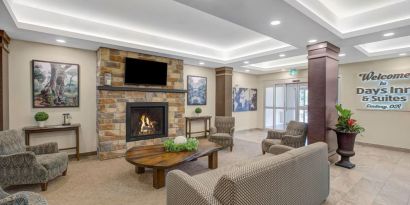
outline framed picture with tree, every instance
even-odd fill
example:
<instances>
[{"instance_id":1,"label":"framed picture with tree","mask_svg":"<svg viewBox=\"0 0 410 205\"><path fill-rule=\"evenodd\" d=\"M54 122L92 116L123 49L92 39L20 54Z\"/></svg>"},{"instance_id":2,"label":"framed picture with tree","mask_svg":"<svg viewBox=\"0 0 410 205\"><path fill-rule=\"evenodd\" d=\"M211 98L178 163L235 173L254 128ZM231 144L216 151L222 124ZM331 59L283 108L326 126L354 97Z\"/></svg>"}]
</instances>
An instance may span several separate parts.
<instances>
[{"instance_id":1,"label":"framed picture with tree","mask_svg":"<svg viewBox=\"0 0 410 205\"><path fill-rule=\"evenodd\" d=\"M79 71L80 67L79 64L73 64L47 61L33 60L32 63L32 72L33 104L33 108L46 108L79 107Z\"/></svg>"}]
</instances>

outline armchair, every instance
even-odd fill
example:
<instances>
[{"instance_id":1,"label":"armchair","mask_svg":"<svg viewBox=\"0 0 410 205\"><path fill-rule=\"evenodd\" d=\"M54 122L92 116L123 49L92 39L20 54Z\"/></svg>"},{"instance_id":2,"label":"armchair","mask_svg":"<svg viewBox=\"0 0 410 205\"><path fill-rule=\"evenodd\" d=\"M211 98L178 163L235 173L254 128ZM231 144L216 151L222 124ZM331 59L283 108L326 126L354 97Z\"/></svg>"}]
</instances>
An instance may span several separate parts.
<instances>
[{"instance_id":1,"label":"armchair","mask_svg":"<svg viewBox=\"0 0 410 205\"><path fill-rule=\"evenodd\" d=\"M214 142L222 146L226 147L230 146L230 151L232 151L233 147L233 139L235 128L235 118L233 117L227 117L217 116L215 119L215 127L211 128L211 132L208 140L212 142Z\"/></svg>"},{"instance_id":2,"label":"armchair","mask_svg":"<svg viewBox=\"0 0 410 205\"><path fill-rule=\"evenodd\" d=\"M1 187L0 188L0 205L46 205L48 204L44 197L38 194L31 192L19 192L11 195L3 191Z\"/></svg>"},{"instance_id":3,"label":"armchair","mask_svg":"<svg viewBox=\"0 0 410 205\"><path fill-rule=\"evenodd\" d=\"M268 133L267 138L262 141L262 150L263 154L264 154L269 151L269 148L273 145L284 145L289 146L295 148L301 147L305 145L306 138L307 134L307 124L302 122L290 121L286 129L286 131L280 131L272 130L268 131Z\"/></svg>"},{"instance_id":4,"label":"armchair","mask_svg":"<svg viewBox=\"0 0 410 205\"><path fill-rule=\"evenodd\" d=\"M68 157L67 153L62 153L58 152L58 147L57 143L50 143L34 146L25 147L23 138L16 130L0 131L0 186L5 187L13 185L30 184L40 184L43 191L47 190L48 181L61 175L65 176L67 172L68 161Z\"/></svg>"}]
</instances>

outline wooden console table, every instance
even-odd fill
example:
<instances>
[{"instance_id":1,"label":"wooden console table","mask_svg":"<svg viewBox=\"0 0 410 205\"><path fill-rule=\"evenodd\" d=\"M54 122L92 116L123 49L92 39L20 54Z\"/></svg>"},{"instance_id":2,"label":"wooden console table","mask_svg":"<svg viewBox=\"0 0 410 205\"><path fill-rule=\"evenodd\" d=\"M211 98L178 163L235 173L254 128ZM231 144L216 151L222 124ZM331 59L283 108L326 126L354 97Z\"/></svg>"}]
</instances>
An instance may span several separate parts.
<instances>
[{"instance_id":1,"label":"wooden console table","mask_svg":"<svg viewBox=\"0 0 410 205\"><path fill-rule=\"evenodd\" d=\"M28 147L30 144L30 134L35 133L57 132L60 131L75 131L76 139L76 146L74 147L64 148L59 150L64 150L75 149L76 151L76 157L78 161L80 159L79 152L79 129L81 125L79 124L72 124L70 125L53 125L42 127L34 126L24 127L23 130L25 134L25 142Z\"/></svg>"},{"instance_id":2,"label":"wooden console table","mask_svg":"<svg viewBox=\"0 0 410 205\"><path fill-rule=\"evenodd\" d=\"M201 133L205 133L205 137L207 137L208 132L210 135L211 120L212 116L193 116L191 117L185 117L186 121L186 137L191 137L191 134ZM192 132L191 127L191 122L194 121L203 121L204 123L204 131Z\"/></svg>"}]
</instances>

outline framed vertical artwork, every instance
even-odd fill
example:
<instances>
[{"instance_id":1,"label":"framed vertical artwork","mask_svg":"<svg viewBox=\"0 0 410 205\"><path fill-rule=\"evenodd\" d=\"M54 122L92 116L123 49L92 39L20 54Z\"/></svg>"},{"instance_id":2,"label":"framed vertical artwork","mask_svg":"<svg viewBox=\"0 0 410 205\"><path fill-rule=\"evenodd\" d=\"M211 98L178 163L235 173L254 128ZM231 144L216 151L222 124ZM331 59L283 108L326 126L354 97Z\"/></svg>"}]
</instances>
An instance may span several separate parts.
<instances>
[{"instance_id":1,"label":"framed vertical artwork","mask_svg":"<svg viewBox=\"0 0 410 205\"><path fill-rule=\"evenodd\" d=\"M237 112L256 111L257 109L257 89L243 88L235 88L237 87L233 88L233 112Z\"/></svg>"},{"instance_id":2,"label":"framed vertical artwork","mask_svg":"<svg viewBox=\"0 0 410 205\"><path fill-rule=\"evenodd\" d=\"M206 105L207 103L207 78L205 77L188 75L187 78L187 105Z\"/></svg>"},{"instance_id":3,"label":"framed vertical artwork","mask_svg":"<svg viewBox=\"0 0 410 205\"><path fill-rule=\"evenodd\" d=\"M76 64L63 63L46 61L33 60L32 63L32 98L33 108L46 108L79 107L79 72L80 66Z\"/></svg>"}]
</instances>

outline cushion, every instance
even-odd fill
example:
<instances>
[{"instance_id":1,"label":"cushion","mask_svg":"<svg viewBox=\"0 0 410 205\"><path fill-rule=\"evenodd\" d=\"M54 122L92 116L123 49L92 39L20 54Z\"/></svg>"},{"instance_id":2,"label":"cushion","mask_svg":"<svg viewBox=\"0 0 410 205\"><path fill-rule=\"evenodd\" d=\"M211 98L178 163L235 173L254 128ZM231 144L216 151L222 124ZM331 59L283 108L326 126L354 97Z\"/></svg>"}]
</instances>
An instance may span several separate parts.
<instances>
[{"instance_id":1,"label":"cushion","mask_svg":"<svg viewBox=\"0 0 410 205\"><path fill-rule=\"evenodd\" d=\"M281 144L281 140L279 139L264 139L262 142L262 147L263 151L268 152L269 148L271 147L269 146L275 145L279 145Z\"/></svg>"},{"instance_id":2,"label":"cushion","mask_svg":"<svg viewBox=\"0 0 410 205\"><path fill-rule=\"evenodd\" d=\"M68 162L68 157L67 153L63 152L59 152L61 153L46 154L40 155L36 155L36 158L38 162L48 170L56 168L61 167L67 166Z\"/></svg>"},{"instance_id":3,"label":"cushion","mask_svg":"<svg viewBox=\"0 0 410 205\"><path fill-rule=\"evenodd\" d=\"M9 155L18 153L25 152L25 145L23 137L15 130L10 130L6 131L1 131L0 134L0 155Z\"/></svg>"},{"instance_id":4,"label":"cushion","mask_svg":"<svg viewBox=\"0 0 410 205\"><path fill-rule=\"evenodd\" d=\"M232 136L230 134L226 133L216 133L214 134L213 135L212 133L211 138L216 139L221 139L232 138Z\"/></svg>"}]
</instances>

